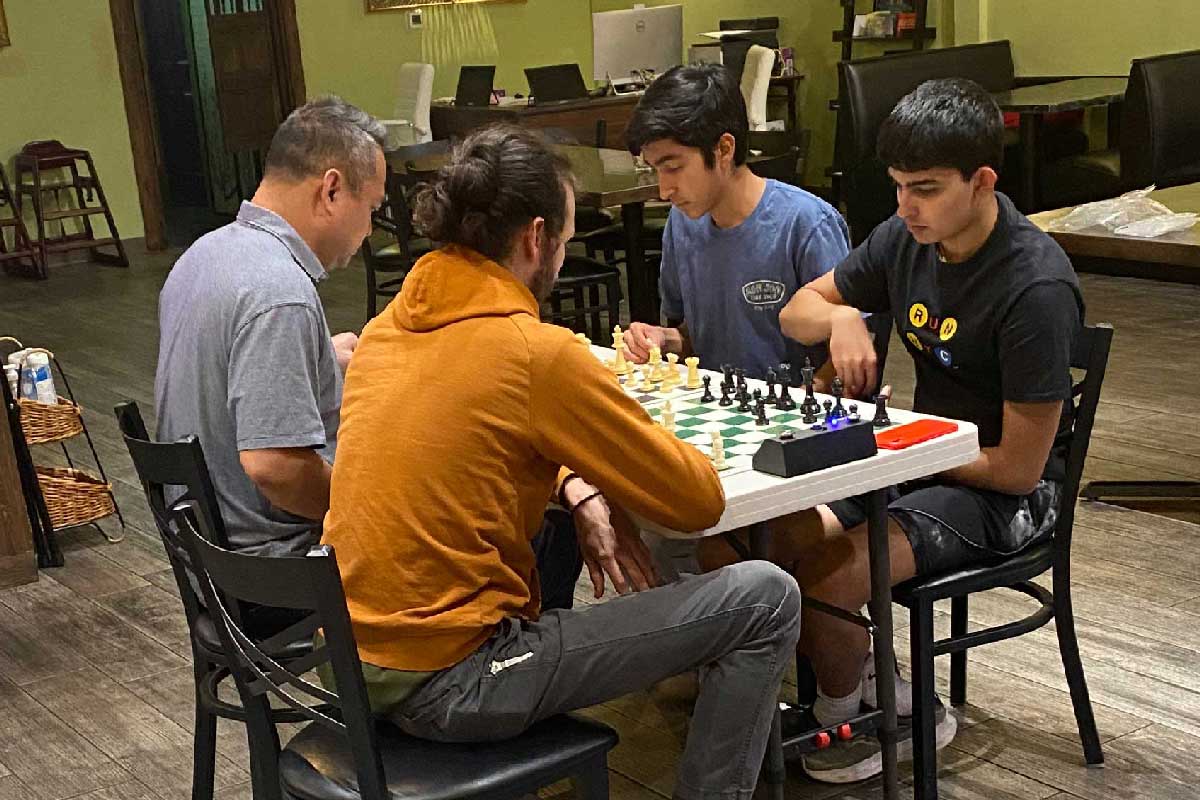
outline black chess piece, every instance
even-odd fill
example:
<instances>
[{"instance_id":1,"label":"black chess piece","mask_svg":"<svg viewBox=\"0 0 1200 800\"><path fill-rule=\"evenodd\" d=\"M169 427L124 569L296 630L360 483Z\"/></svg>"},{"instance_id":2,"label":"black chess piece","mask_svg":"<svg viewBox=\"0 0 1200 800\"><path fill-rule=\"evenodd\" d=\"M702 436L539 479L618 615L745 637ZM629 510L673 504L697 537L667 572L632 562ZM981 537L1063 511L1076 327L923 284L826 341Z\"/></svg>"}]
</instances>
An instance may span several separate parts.
<instances>
[{"instance_id":1,"label":"black chess piece","mask_svg":"<svg viewBox=\"0 0 1200 800\"><path fill-rule=\"evenodd\" d=\"M887 404L888 398L885 394L880 394L875 397L876 410L872 423L874 427L878 428L885 427L892 424L887 412Z\"/></svg>"},{"instance_id":2,"label":"black chess piece","mask_svg":"<svg viewBox=\"0 0 1200 800\"><path fill-rule=\"evenodd\" d=\"M767 403L765 397L757 397L755 406L756 416L755 422L757 426L765 426L769 424L769 420L767 416L766 407Z\"/></svg>"},{"instance_id":3,"label":"black chess piece","mask_svg":"<svg viewBox=\"0 0 1200 800\"><path fill-rule=\"evenodd\" d=\"M738 395L739 403L737 407L737 411L744 413L752 411L751 401L751 397L749 393L745 391L744 385Z\"/></svg>"},{"instance_id":4,"label":"black chess piece","mask_svg":"<svg viewBox=\"0 0 1200 800\"><path fill-rule=\"evenodd\" d=\"M746 387L745 369L740 368L736 368L734 372L736 379L736 384L739 391L744 392Z\"/></svg>"},{"instance_id":5,"label":"black chess piece","mask_svg":"<svg viewBox=\"0 0 1200 800\"><path fill-rule=\"evenodd\" d=\"M801 408L802 418L802 422L807 425L812 425L818 421L818 414L811 407L807 408Z\"/></svg>"},{"instance_id":6,"label":"black chess piece","mask_svg":"<svg viewBox=\"0 0 1200 800\"><path fill-rule=\"evenodd\" d=\"M832 415L833 403L831 399L826 399L822 404L825 413L824 418L824 422L827 426L833 420Z\"/></svg>"},{"instance_id":7,"label":"black chess piece","mask_svg":"<svg viewBox=\"0 0 1200 800\"><path fill-rule=\"evenodd\" d=\"M765 397L765 401L772 406L777 406L778 400L776 392L777 373L772 369L768 369L766 373L766 378L768 391Z\"/></svg>"},{"instance_id":8,"label":"black chess piece","mask_svg":"<svg viewBox=\"0 0 1200 800\"><path fill-rule=\"evenodd\" d=\"M730 364L723 364L721 368L723 375L722 387L728 386L731 391L734 387L733 366Z\"/></svg>"},{"instance_id":9,"label":"black chess piece","mask_svg":"<svg viewBox=\"0 0 1200 800\"><path fill-rule=\"evenodd\" d=\"M794 400L790 395L787 383L781 383L779 397L776 403L776 407L780 410L785 411L789 411L796 408L796 404Z\"/></svg>"},{"instance_id":10,"label":"black chess piece","mask_svg":"<svg viewBox=\"0 0 1200 800\"><path fill-rule=\"evenodd\" d=\"M700 399L700 402L705 403L711 403L716 399L712 393L711 388L711 376L707 375L702 377L702 382L704 387L704 391Z\"/></svg>"},{"instance_id":11,"label":"black chess piece","mask_svg":"<svg viewBox=\"0 0 1200 800\"><path fill-rule=\"evenodd\" d=\"M805 391L805 397L800 407L803 415L816 417L820 411L820 403L815 399L813 382L814 380L815 370L812 366L810 359L806 358L805 365L801 370Z\"/></svg>"},{"instance_id":12,"label":"black chess piece","mask_svg":"<svg viewBox=\"0 0 1200 800\"><path fill-rule=\"evenodd\" d=\"M849 413L849 418L850 422L854 423L859 422L861 418L860 418L857 404L852 403L848 405Z\"/></svg>"},{"instance_id":13,"label":"black chess piece","mask_svg":"<svg viewBox=\"0 0 1200 800\"><path fill-rule=\"evenodd\" d=\"M731 391L731 387L723 383L720 388L721 394L720 400L718 401L718 405L724 407L732 406L733 402L730 396Z\"/></svg>"},{"instance_id":14,"label":"black chess piece","mask_svg":"<svg viewBox=\"0 0 1200 800\"><path fill-rule=\"evenodd\" d=\"M831 393L834 399L834 404L829 413L829 420L840 420L848 415L842 404L844 393L844 384L840 377L835 377L832 382L831 389Z\"/></svg>"}]
</instances>

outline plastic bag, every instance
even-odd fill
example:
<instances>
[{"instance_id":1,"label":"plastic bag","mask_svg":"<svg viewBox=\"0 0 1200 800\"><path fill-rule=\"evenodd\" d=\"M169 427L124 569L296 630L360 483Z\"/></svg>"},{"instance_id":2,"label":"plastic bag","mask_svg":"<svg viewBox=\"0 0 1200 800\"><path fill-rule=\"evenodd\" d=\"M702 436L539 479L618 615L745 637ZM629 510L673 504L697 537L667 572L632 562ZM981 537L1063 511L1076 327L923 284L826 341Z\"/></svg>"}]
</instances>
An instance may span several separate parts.
<instances>
[{"instance_id":1,"label":"plastic bag","mask_svg":"<svg viewBox=\"0 0 1200 800\"><path fill-rule=\"evenodd\" d=\"M1147 196L1156 188L1152 186L1129 192L1117 198L1080 205L1067 214L1051 223L1047 229L1051 231L1071 232L1101 226L1118 235L1139 238L1154 238L1173 232L1185 230L1196 224L1198 216L1192 213L1174 213L1165 205Z\"/></svg>"},{"instance_id":2,"label":"plastic bag","mask_svg":"<svg viewBox=\"0 0 1200 800\"><path fill-rule=\"evenodd\" d=\"M1168 213L1123 225L1113 231L1117 235L1141 238L1155 238L1173 232L1189 229L1197 223L1198 215L1194 213Z\"/></svg>"}]
</instances>

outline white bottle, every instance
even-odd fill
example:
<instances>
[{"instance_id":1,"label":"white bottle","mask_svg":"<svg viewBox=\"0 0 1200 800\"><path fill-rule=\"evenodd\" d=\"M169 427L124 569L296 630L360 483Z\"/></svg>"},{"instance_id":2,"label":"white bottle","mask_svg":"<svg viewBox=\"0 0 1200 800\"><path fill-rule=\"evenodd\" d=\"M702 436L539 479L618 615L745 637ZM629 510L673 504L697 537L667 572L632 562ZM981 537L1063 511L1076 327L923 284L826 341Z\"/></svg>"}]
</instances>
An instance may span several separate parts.
<instances>
[{"instance_id":1,"label":"white bottle","mask_svg":"<svg viewBox=\"0 0 1200 800\"><path fill-rule=\"evenodd\" d=\"M34 397L30 398L40 403L51 405L56 405L58 401L48 356L44 353L34 353L29 355L26 360L26 368L32 372L32 382L34 389Z\"/></svg>"},{"instance_id":2,"label":"white bottle","mask_svg":"<svg viewBox=\"0 0 1200 800\"><path fill-rule=\"evenodd\" d=\"M3 366L5 377L11 390L11 394L14 399L18 397L19 369L16 365L10 364L4 364Z\"/></svg>"}]
</instances>

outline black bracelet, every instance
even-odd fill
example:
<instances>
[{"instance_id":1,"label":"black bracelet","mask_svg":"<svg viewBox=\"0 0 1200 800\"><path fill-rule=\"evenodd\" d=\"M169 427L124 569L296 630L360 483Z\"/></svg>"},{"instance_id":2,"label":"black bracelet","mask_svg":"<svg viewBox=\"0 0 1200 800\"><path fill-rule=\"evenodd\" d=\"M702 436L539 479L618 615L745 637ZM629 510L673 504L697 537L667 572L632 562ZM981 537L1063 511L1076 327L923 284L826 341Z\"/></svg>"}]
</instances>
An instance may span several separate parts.
<instances>
[{"instance_id":1,"label":"black bracelet","mask_svg":"<svg viewBox=\"0 0 1200 800\"><path fill-rule=\"evenodd\" d=\"M572 516L577 510L577 509L590 500L602 495L602 491L597 489L593 493L589 494L570 507L569 506L569 512Z\"/></svg>"}]
</instances>

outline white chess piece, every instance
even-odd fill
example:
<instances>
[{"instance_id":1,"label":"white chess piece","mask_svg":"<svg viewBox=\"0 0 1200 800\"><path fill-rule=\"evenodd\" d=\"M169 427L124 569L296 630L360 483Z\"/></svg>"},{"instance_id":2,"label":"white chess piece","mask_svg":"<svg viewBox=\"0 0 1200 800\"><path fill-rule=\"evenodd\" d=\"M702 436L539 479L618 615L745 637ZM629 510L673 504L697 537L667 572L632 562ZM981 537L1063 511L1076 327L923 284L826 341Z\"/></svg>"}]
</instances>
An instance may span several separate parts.
<instances>
[{"instance_id":1,"label":"white chess piece","mask_svg":"<svg viewBox=\"0 0 1200 800\"><path fill-rule=\"evenodd\" d=\"M676 428L675 423L675 412L669 399L663 405L660 417L660 422L663 428L669 432L674 433Z\"/></svg>"},{"instance_id":2,"label":"white chess piece","mask_svg":"<svg viewBox=\"0 0 1200 800\"><path fill-rule=\"evenodd\" d=\"M722 433L718 430L710 431L711 443L711 456L714 466L719 470L725 468L726 461Z\"/></svg>"},{"instance_id":3,"label":"white chess piece","mask_svg":"<svg viewBox=\"0 0 1200 800\"><path fill-rule=\"evenodd\" d=\"M686 389L697 389L701 388L701 383L698 366L700 358L693 356L684 359L684 362L687 367L687 372Z\"/></svg>"}]
</instances>

